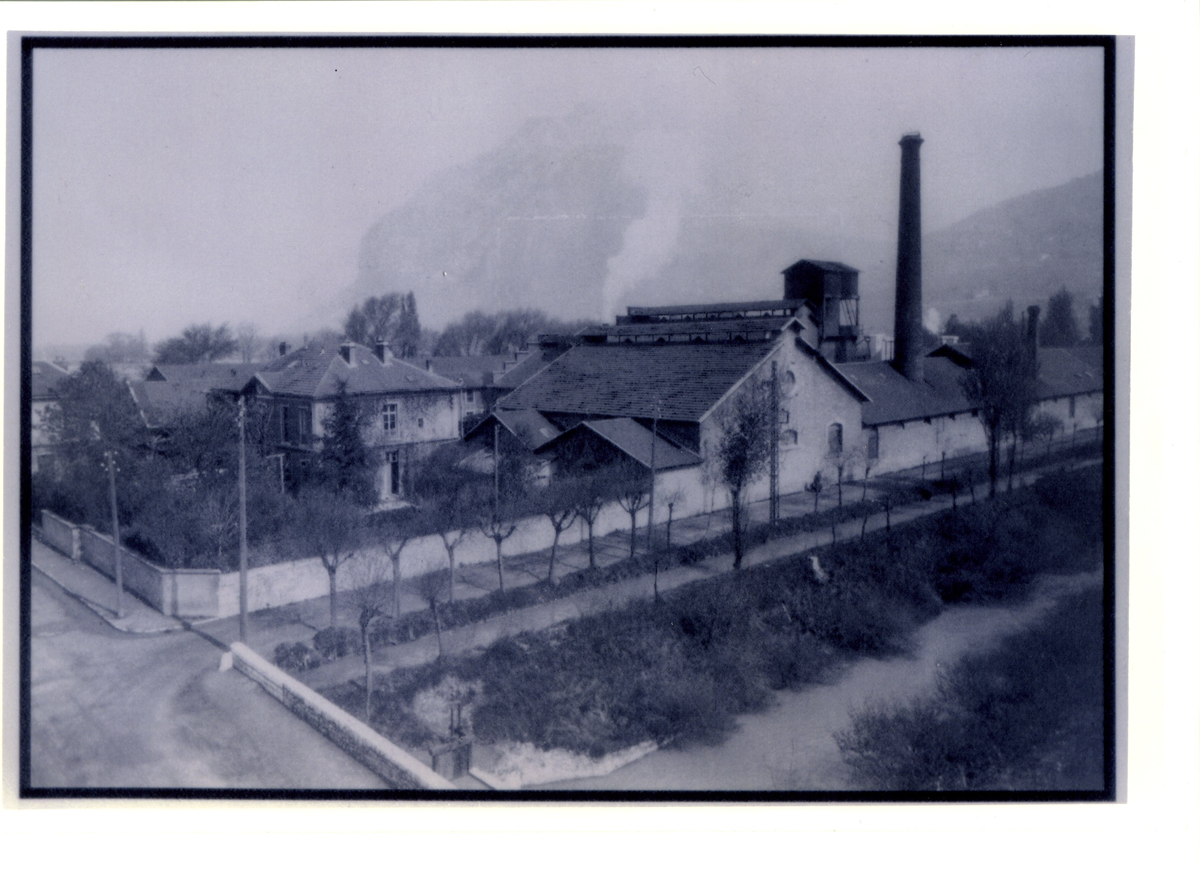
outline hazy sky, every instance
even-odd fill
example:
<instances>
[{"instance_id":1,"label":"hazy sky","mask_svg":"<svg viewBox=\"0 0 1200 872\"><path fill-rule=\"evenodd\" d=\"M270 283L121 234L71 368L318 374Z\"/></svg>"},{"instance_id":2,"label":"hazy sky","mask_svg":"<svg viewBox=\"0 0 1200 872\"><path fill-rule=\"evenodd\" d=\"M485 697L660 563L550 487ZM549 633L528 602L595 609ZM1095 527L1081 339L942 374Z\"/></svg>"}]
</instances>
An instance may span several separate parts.
<instances>
[{"instance_id":1,"label":"hazy sky","mask_svg":"<svg viewBox=\"0 0 1200 872\"><path fill-rule=\"evenodd\" d=\"M34 345L98 342L110 331L144 328L151 343L198 321L255 322L263 334L312 331L328 325L329 305L355 281L360 240L374 222L403 203L430 175L497 148L532 116L563 117L584 105L600 120L605 138L628 146L627 171L650 189L647 223L672 221L671 202L708 203L714 214L784 215L865 237L894 237L900 135L921 131L924 223L928 232L1005 198L1068 181L1102 168L1102 53L1100 49L681 49L456 50L372 49L37 50L34 61Z\"/></svg>"}]
</instances>

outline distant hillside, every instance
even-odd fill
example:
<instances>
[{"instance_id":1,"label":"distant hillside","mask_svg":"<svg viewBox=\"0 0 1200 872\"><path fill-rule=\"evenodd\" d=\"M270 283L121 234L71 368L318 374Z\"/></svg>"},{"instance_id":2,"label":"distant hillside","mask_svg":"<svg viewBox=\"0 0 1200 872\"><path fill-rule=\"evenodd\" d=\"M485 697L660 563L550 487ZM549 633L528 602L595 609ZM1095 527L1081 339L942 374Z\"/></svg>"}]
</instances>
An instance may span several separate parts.
<instances>
[{"instance_id":1,"label":"distant hillside","mask_svg":"<svg viewBox=\"0 0 1200 872\"><path fill-rule=\"evenodd\" d=\"M896 239L861 237L849 215L818 225L788 216L713 215L712 194L699 179L673 187L645 168L644 155L615 142L602 121L582 110L566 118L533 118L500 147L430 179L408 201L379 220L362 239L357 280L347 291L342 312L371 294L414 291L423 324L440 327L471 309L534 307L565 320L609 316L635 302L664 304L773 297L782 293L781 270L800 258L840 260L860 269L861 319L868 332L892 330ZM1099 173L1054 188L1037 191L983 210L947 228L924 236L924 304L942 319L953 313L971 319L991 314L1008 297L1019 305L1044 301L1064 283L1079 301L1100 295L1102 284L1102 185Z\"/></svg>"},{"instance_id":2,"label":"distant hillside","mask_svg":"<svg viewBox=\"0 0 1200 872\"><path fill-rule=\"evenodd\" d=\"M1096 173L1053 188L1036 191L983 210L943 230L924 236L924 306L936 308L943 319L952 313L971 320L991 314L1010 297L1018 307L1033 303L1043 303L1064 284L1080 303L1100 296L1103 289L1103 174Z\"/></svg>"},{"instance_id":3,"label":"distant hillside","mask_svg":"<svg viewBox=\"0 0 1200 872\"><path fill-rule=\"evenodd\" d=\"M360 251L359 276L348 297L350 305L372 294L413 290L424 323L444 323L473 308L538 307L559 318L577 318L596 310L609 258L622 249L624 229L646 211L645 192L623 175L624 149L606 140L585 115L563 119L534 118L500 148L434 177L402 206L379 220L364 239Z\"/></svg>"}]
</instances>

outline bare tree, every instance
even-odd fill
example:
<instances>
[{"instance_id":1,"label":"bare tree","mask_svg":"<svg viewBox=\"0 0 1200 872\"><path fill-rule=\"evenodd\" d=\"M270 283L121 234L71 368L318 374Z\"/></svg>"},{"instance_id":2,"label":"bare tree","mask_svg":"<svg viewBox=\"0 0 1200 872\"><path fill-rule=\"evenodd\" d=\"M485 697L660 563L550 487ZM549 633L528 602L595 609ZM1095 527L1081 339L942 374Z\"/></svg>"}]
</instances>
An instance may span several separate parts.
<instances>
[{"instance_id":1,"label":"bare tree","mask_svg":"<svg viewBox=\"0 0 1200 872\"><path fill-rule=\"evenodd\" d=\"M824 487L821 470L818 470L811 481L805 485L805 490L814 494L814 512L819 511L819 501L820 495Z\"/></svg>"},{"instance_id":2,"label":"bare tree","mask_svg":"<svg viewBox=\"0 0 1200 872\"><path fill-rule=\"evenodd\" d=\"M297 518L299 539L312 555L320 559L329 577L330 593L330 627L336 627L338 606L337 570L354 554L360 543L363 521L363 510L351 500L320 488L310 488L302 493L298 502Z\"/></svg>"},{"instance_id":3,"label":"bare tree","mask_svg":"<svg viewBox=\"0 0 1200 872\"><path fill-rule=\"evenodd\" d=\"M384 614L389 599L387 566L380 560L368 558L360 562L352 579L348 595L352 607L357 613L364 660L365 682L365 722L369 725L371 721L371 709L373 686L372 653L370 631L372 623Z\"/></svg>"},{"instance_id":4,"label":"bare tree","mask_svg":"<svg viewBox=\"0 0 1200 872\"><path fill-rule=\"evenodd\" d=\"M238 351L243 363L249 363L256 360L263 348L264 342L258 333L256 326L249 322L243 322L238 325L236 338Z\"/></svg>"},{"instance_id":5,"label":"bare tree","mask_svg":"<svg viewBox=\"0 0 1200 872\"><path fill-rule=\"evenodd\" d=\"M439 607L442 602L447 600L451 585L449 576L439 571L422 574L410 582L410 589L428 605L434 622L438 653L438 659L442 659L443 651L442 630Z\"/></svg>"},{"instance_id":6,"label":"bare tree","mask_svg":"<svg viewBox=\"0 0 1200 872\"><path fill-rule=\"evenodd\" d=\"M597 474L574 476L570 481L569 493L571 505L576 515L587 526L588 538L589 567L594 568L596 564L594 546L594 527L599 515L610 496L610 490L607 483Z\"/></svg>"},{"instance_id":7,"label":"bare tree","mask_svg":"<svg viewBox=\"0 0 1200 872\"><path fill-rule=\"evenodd\" d=\"M717 413L717 421L720 431L713 457L715 478L721 482L729 492L734 540L734 568L740 567L743 555L743 504L747 489L765 473L770 459L772 426L774 413L768 382L752 382Z\"/></svg>"},{"instance_id":8,"label":"bare tree","mask_svg":"<svg viewBox=\"0 0 1200 872\"><path fill-rule=\"evenodd\" d=\"M393 608L395 617L399 618L402 613L402 585L400 559L403 551L407 544L419 535L419 530L416 513L411 508L398 511L385 513L373 521L372 528L373 537L390 561L394 596Z\"/></svg>"},{"instance_id":9,"label":"bare tree","mask_svg":"<svg viewBox=\"0 0 1200 872\"><path fill-rule=\"evenodd\" d=\"M415 478L414 485L421 502L420 510L433 530L439 535L447 555L450 573L447 597L450 602L454 602L454 587L457 573L456 550L478 525L480 504L486 504L481 477L465 468L461 463L465 449L458 444L440 450L428 458L420 467Z\"/></svg>"},{"instance_id":10,"label":"bare tree","mask_svg":"<svg viewBox=\"0 0 1200 872\"><path fill-rule=\"evenodd\" d=\"M577 498L574 492L576 482L570 479L553 480L539 495L538 506L540 512L550 523L554 532L549 562L548 577L552 584L557 584L555 572L557 549L561 534L575 522L578 517L575 503Z\"/></svg>"},{"instance_id":11,"label":"bare tree","mask_svg":"<svg viewBox=\"0 0 1200 872\"><path fill-rule=\"evenodd\" d=\"M639 465L629 463L614 471L613 485L617 503L630 517L630 557L636 553L636 514L648 505L652 483L648 471Z\"/></svg>"},{"instance_id":12,"label":"bare tree","mask_svg":"<svg viewBox=\"0 0 1200 872\"><path fill-rule=\"evenodd\" d=\"M998 476L1001 440L1007 435L1013 439L1010 448L1010 481L1017 440L1035 402L1037 369L1036 358L1020 327L1015 321L1010 306L983 325L972 347L972 364L962 379L963 392L977 409L988 440L990 496L995 496Z\"/></svg>"},{"instance_id":13,"label":"bare tree","mask_svg":"<svg viewBox=\"0 0 1200 872\"><path fill-rule=\"evenodd\" d=\"M685 491L680 487L674 487L660 494L659 500L666 505L668 509L668 516L665 534L665 546L668 550L671 546L671 534L673 518L675 507L684 501L686 497Z\"/></svg>"}]
</instances>

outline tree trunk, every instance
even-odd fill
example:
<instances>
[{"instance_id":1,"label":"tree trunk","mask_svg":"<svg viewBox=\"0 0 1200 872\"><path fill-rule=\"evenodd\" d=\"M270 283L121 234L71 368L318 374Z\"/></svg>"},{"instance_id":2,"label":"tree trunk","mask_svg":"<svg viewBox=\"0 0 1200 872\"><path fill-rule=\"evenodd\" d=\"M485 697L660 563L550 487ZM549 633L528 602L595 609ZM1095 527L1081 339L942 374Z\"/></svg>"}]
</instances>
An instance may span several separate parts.
<instances>
[{"instance_id":1,"label":"tree trunk","mask_svg":"<svg viewBox=\"0 0 1200 872\"><path fill-rule=\"evenodd\" d=\"M327 566L327 573L329 578L330 590L330 627L337 627L337 602L336 567L331 568Z\"/></svg>"},{"instance_id":2,"label":"tree trunk","mask_svg":"<svg viewBox=\"0 0 1200 872\"><path fill-rule=\"evenodd\" d=\"M440 616L436 600L435 598L430 604L435 624L435 632L438 652L437 659L440 660L443 655L442 630L440 622Z\"/></svg>"},{"instance_id":3,"label":"tree trunk","mask_svg":"<svg viewBox=\"0 0 1200 872\"><path fill-rule=\"evenodd\" d=\"M495 544L497 556L498 572L499 590L502 597L504 593L504 567L502 551L502 545L503 539L499 536L493 536Z\"/></svg>"},{"instance_id":4,"label":"tree trunk","mask_svg":"<svg viewBox=\"0 0 1200 872\"><path fill-rule=\"evenodd\" d=\"M399 550L394 554L389 555L391 560L394 586L394 608L396 620L399 620L402 613L402 586L400 572L400 552Z\"/></svg>"},{"instance_id":5,"label":"tree trunk","mask_svg":"<svg viewBox=\"0 0 1200 872\"><path fill-rule=\"evenodd\" d=\"M734 557L734 569L740 568L742 560L741 512L740 499L740 489L731 489L731 516L733 531Z\"/></svg>"},{"instance_id":6,"label":"tree trunk","mask_svg":"<svg viewBox=\"0 0 1200 872\"><path fill-rule=\"evenodd\" d=\"M555 577L555 569L556 551L561 531L556 525L554 528L554 536L551 549L548 574L548 578L551 584L557 584Z\"/></svg>"},{"instance_id":7,"label":"tree trunk","mask_svg":"<svg viewBox=\"0 0 1200 872\"><path fill-rule=\"evenodd\" d=\"M843 471L840 467L838 470L838 508L842 507L843 503Z\"/></svg>"},{"instance_id":8,"label":"tree trunk","mask_svg":"<svg viewBox=\"0 0 1200 872\"><path fill-rule=\"evenodd\" d=\"M814 488L814 514L819 508L819 501L820 491Z\"/></svg>"},{"instance_id":9,"label":"tree trunk","mask_svg":"<svg viewBox=\"0 0 1200 872\"><path fill-rule=\"evenodd\" d=\"M666 527L666 546L669 550L671 546L671 528L673 516L673 504L668 504L668 519Z\"/></svg>"},{"instance_id":10,"label":"tree trunk","mask_svg":"<svg viewBox=\"0 0 1200 872\"><path fill-rule=\"evenodd\" d=\"M636 510L630 510L629 514L631 518L630 543L630 557L634 556L636 545Z\"/></svg>"},{"instance_id":11,"label":"tree trunk","mask_svg":"<svg viewBox=\"0 0 1200 872\"><path fill-rule=\"evenodd\" d=\"M868 521L870 514L869 512L864 512L861 530L860 535L860 541L865 539L865 535Z\"/></svg>"},{"instance_id":12,"label":"tree trunk","mask_svg":"<svg viewBox=\"0 0 1200 872\"><path fill-rule=\"evenodd\" d=\"M588 533L588 543L589 565L590 568L595 568L596 564L594 550L594 537L593 533L594 521L587 521Z\"/></svg>"},{"instance_id":13,"label":"tree trunk","mask_svg":"<svg viewBox=\"0 0 1200 872\"><path fill-rule=\"evenodd\" d=\"M999 471L999 453L1000 449L998 436L989 436L989 499L996 497L996 488Z\"/></svg>"},{"instance_id":14,"label":"tree trunk","mask_svg":"<svg viewBox=\"0 0 1200 872\"><path fill-rule=\"evenodd\" d=\"M448 593L447 598L450 603L454 602L454 590L456 578L456 567L454 555L456 546L445 545L448 556L449 566L449 570Z\"/></svg>"},{"instance_id":15,"label":"tree trunk","mask_svg":"<svg viewBox=\"0 0 1200 872\"><path fill-rule=\"evenodd\" d=\"M1017 443L1015 436L1009 448L1008 465L1008 492L1011 493L1013 489L1014 472Z\"/></svg>"},{"instance_id":16,"label":"tree trunk","mask_svg":"<svg viewBox=\"0 0 1200 872\"><path fill-rule=\"evenodd\" d=\"M372 681L371 656L371 651L369 635L369 621L367 626L363 628L362 635L365 671L365 685L366 691L365 714L365 723L370 725L371 719Z\"/></svg>"}]
</instances>

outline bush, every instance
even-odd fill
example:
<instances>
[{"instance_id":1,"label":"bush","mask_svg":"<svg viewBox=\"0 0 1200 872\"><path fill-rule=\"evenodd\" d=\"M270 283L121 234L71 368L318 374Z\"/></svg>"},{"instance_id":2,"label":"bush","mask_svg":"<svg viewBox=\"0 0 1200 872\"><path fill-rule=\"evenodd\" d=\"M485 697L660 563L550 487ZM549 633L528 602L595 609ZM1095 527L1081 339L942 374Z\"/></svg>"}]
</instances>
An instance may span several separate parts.
<instances>
[{"instance_id":1,"label":"bush","mask_svg":"<svg viewBox=\"0 0 1200 872\"><path fill-rule=\"evenodd\" d=\"M970 656L940 679L933 697L894 707L871 706L855 715L851 728L835 737L857 785L875 790L1098 790L1104 787L1103 603L1100 589L1064 598L1044 620L987 654Z\"/></svg>"},{"instance_id":2,"label":"bush","mask_svg":"<svg viewBox=\"0 0 1200 872\"><path fill-rule=\"evenodd\" d=\"M329 627L318 631L313 638L313 646L323 659L328 661L349 655L362 655L361 633L357 628L343 627Z\"/></svg>"},{"instance_id":3,"label":"bush","mask_svg":"<svg viewBox=\"0 0 1200 872\"><path fill-rule=\"evenodd\" d=\"M281 643L276 646L274 653L274 661L276 665L283 669L294 672L306 671L321 665L322 660L319 654L303 642L298 642L293 644Z\"/></svg>"}]
</instances>

